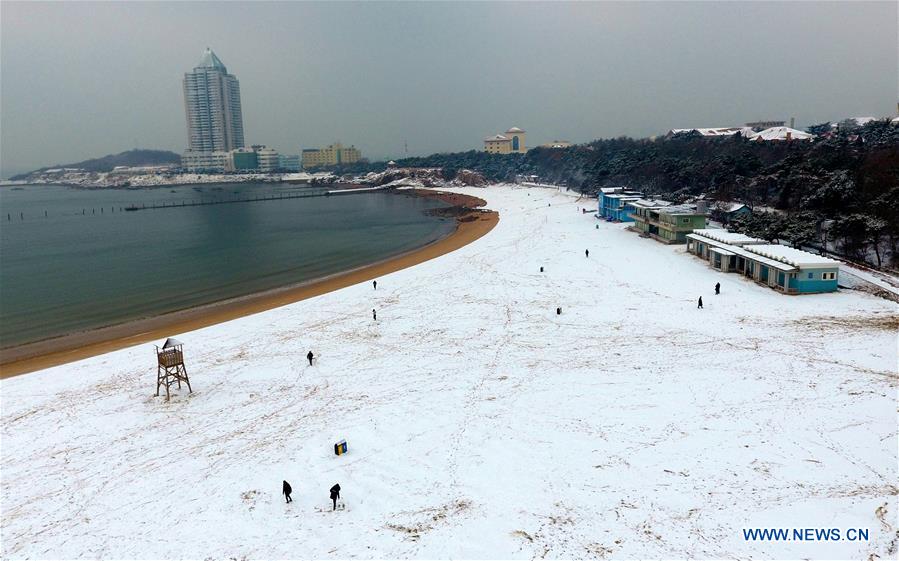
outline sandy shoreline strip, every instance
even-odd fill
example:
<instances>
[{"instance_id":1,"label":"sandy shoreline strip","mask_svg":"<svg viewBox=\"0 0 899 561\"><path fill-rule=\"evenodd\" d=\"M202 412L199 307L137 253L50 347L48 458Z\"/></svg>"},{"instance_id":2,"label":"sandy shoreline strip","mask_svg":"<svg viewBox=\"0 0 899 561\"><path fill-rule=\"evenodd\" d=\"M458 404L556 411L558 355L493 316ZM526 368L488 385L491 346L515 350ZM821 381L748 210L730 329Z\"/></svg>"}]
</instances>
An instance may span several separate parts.
<instances>
[{"instance_id":1,"label":"sandy shoreline strip","mask_svg":"<svg viewBox=\"0 0 899 561\"><path fill-rule=\"evenodd\" d=\"M499 213L474 209L486 205L485 201L470 196L426 190L411 190L398 193L436 198L458 207L456 229L448 236L417 249L371 264L320 279L157 316L14 347L0 352L0 378L6 378L63 364L177 334L202 328L289 304L379 277L426 261L458 249L488 233L499 221Z\"/></svg>"}]
</instances>

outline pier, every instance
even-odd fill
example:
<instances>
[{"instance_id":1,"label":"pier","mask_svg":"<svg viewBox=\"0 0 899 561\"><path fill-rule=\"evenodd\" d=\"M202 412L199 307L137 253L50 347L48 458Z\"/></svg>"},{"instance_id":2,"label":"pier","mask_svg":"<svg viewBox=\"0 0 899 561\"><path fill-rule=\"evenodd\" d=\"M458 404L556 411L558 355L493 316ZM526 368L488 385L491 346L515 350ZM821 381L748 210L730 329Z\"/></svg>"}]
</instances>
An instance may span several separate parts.
<instances>
[{"instance_id":1,"label":"pier","mask_svg":"<svg viewBox=\"0 0 899 561\"><path fill-rule=\"evenodd\" d=\"M147 204L135 204L129 205L123 208L124 211L130 211L199 206L258 202L278 200L311 198L329 196L332 192L329 191L325 192L286 194L282 194L263 196L247 196L222 199L200 200L195 199Z\"/></svg>"},{"instance_id":2,"label":"pier","mask_svg":"<svg viewBox=\"0 0 899 561\"><path fill-rule=\"evenodd\" d=\"M142 210L147 210L181 208L199 206L259 202L311 198L358 194L389 190L389 188L381 187L367 187L363 188L329 190L324 192L302 193L285 193L260 196L237 196L229 198L221 198L204 200L200 199L186 199L178 201L167 201L151 203L133 203L126 206L110 207L110 212L132 212ZM90 215L103 214L105 207L91 208ZM25 220L24 212L19 212L19 221ZM7 222L12 221L13 213L7 213ZM44 210L41 217L48 218L48 212ZM81 214L84 216L89 215L84 207Z\"/></svg>"}]
</instances>

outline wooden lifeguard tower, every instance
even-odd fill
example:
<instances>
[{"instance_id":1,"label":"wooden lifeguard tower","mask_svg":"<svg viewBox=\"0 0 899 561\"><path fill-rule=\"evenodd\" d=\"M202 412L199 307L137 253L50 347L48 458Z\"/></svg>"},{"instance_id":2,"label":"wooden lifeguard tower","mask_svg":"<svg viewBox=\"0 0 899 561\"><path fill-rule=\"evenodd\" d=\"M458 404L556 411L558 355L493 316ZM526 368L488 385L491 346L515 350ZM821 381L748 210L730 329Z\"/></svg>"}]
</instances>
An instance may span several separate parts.
<instances>
[{"instance_id":1,"label":"wooden lifeguard tower","mask_svg":"<svg viewBox=\"0 0 899 561\"><path fill-rule=\"evenodd\" d=\"M168 337L161 347L155 345L158 362L156 396L159 396L159 388L164 385L166 390L166 401L170 400L170 385L175 384L180 388L182 380L187 384L190 394L192 391L186 369L184 364L182 347L183 343L176 339Z\"/></svg>"}]
</instances>

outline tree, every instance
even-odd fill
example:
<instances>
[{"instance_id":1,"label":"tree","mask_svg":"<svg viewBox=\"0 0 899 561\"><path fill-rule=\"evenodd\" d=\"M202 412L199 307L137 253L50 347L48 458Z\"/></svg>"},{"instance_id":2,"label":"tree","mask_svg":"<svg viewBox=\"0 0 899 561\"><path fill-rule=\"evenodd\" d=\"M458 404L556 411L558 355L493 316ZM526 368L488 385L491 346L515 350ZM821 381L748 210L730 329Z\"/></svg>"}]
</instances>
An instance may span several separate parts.
<instances>
[{"instance_id":1,"label":"tree","mask_svg":"<svg viewBox=\"0 0 899 561\"><path fill-rule=\"evenodd\" d=\"M782 235L793 247L800 248L805 245L809 245L816 240L816 222L813 213L794 213L787 216L784 220L784 225Z\"/></svg>"},{"instance_id":2,"label":"tree","mask_svg":"<svg viewBox=\"0 0 899 561\"><path fill-rule=\"evenodd\" d=\"M832 131L832 126L830 121L818 124L809 126L805 131L809 133L819 137L824 135Z\"/></svg>"},{"instance_id":3,"label":"tree","mask_svg":"<svg viewBox=\"0 0 899 561\"><path fill-rule=\"evenodd\" d=\"M878 267L882 267L882 243L888 228L888 223L883 219L872 216L867 216L865 224L865 234L866 242L871 245L876 257Z\"/></svg>"},{"instance_id":4,"label":"tree","mask_svg":"<svg viewBox=\"0 0 899 561\"><path fill-rule=\"evenodd\" d=\"M840 244L843 252L850 257L863 262L867 261L866 257L867 233L867 217L862 214L856 213L841 217L834 222L833 231L834 235L840 240Z\"/></svg>"}]
</instances>

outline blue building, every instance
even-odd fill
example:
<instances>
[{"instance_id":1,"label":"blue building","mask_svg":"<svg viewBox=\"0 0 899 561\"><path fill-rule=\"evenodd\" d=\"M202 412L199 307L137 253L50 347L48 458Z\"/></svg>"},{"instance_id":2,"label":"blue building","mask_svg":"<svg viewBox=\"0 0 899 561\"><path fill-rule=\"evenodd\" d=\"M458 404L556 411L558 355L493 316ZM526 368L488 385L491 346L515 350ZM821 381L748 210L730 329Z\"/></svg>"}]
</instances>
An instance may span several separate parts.
<instances>
[{"instance_id":1,"label":"blue building","mask_svg":"<svg viewBox=\"0 0 899 561\"><path fill-rule=\"evenodd\" d=\"M838 286L839 262L801 250L722 230L703 229L695 231L687 236L688 251L708 261L711 266L724 272L736 272L759 283L788 294L807 294L837 291Z\"/></svg>"},{"instance_id":2,"label":"blue building","mask_svg":"<svg viewBox=\"0 0 899 561\"><path fill-rule=\"evenodd\" d=\"M598 196L598 208L597 217L605 219L609 221L624 222L629 222L634 220L625 209L626 204L630 201L638 200L643 196L640 192L628 190L623 187L606 187L600 189Z\"/></svg>"}]
</instances>

